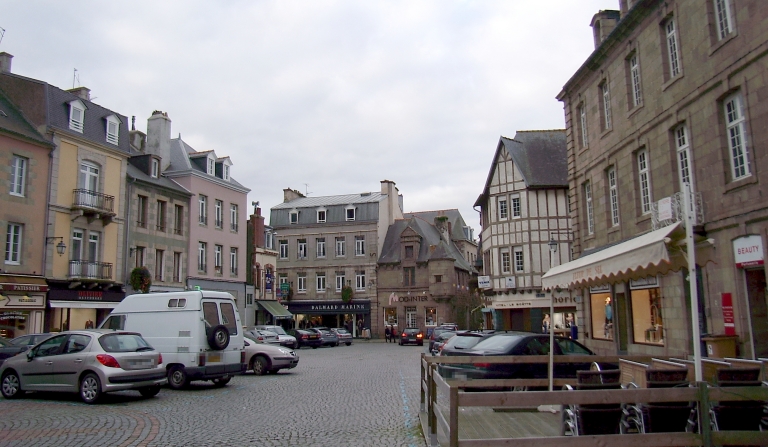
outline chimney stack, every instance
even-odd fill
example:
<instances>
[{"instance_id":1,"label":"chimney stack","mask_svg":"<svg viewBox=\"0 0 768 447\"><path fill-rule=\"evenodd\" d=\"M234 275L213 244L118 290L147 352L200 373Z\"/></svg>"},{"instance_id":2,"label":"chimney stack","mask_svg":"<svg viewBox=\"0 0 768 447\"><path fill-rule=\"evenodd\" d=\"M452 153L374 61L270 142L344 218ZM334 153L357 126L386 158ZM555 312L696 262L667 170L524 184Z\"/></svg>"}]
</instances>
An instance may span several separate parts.
<instances>
[{"instance_id":1,"label":"chimney stack","mask_svg":"<svg viewBox=\"0 0 768 447\"><path fill-rule=\"evenodd\" d=\"M146 149L146 153L156 155L161 158L161 171L165 171L170 164L170 150L171 128L171 121L168 117L167 113L155 110L147 122Z\"/></svg>"},{"instance_id":2,"label":"chimney stack","mask_svg":"<svg viewBox=\"0 0 768 447\"><path fill-rule=\"evenodd\" d=\"M77 96L81 99L85 100L90 101L90 90L89 88L80 86L82 87L77 87L72 89L66 90L69 92Z\"/></svg>"},{"instance_id":3,"label":"chimney stack","mask_svg":"<svg viewBox=\"0 0 768 447\"><path fill-rule=\"evenodd\" d=\"M620 19L620 11L612 10L602 10L593 16L592 21L590 25L593 29L593 36L595 49L599 48L602 43L610 34L617 25Z\"/></svg>"},{"instance_id":4,"label":"chimney stack","mask_svg":"<svg viewBox=\"0 0 768 447\"><path fill-rule=\"evenodd\" d=\"M11 73L11 70L13 55L6 52L0 52L0 72L5 73Z\"/></svg>"}]
</instances>

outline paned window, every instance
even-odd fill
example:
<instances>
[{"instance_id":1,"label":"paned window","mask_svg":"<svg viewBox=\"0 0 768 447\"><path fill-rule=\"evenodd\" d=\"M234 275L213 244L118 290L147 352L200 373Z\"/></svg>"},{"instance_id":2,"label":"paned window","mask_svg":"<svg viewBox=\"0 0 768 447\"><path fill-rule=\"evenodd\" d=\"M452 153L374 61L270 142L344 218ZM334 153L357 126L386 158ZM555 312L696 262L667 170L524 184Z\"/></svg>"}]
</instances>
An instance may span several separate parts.
<instances>
[{"instance_id":1,"label":"paned window","mask_svg":"<svg viewBox=\"0 0 768 447\"><path fill-rule=\"evenodd\" d=\"M198 242L198 271L202 272L206 272L207 270L206 258L207 258L207 242Z\"/></svg>"},{"instance_id":2,"label":"paned window","mask_svg":"<svg viewBox=\"0 0 768 447\"><path fill-rule=\"evenodd\" d=\"M617 180L616 175L615 168L611 168L607 171L609 190L610 210L611 226L619 226L619 215L618 192Z\"/></svg>"},{"instance_id":3,"label":"paned window","mask_svg":"<svg viewBox=\"0 0 768 447\"><path fill-rule=\"evenodd\" d=\"M347 207L346 210L346 221L354 221L356 217L355 208L353 207Z\"/></svg>"},{"instance_id":4,"label":"paned window","mask_svg":"<svg viewBox=\"0 0 768 447\"><path fill-rule=\"evenodd\" d=\"M156 256L155 263L155 280L160 281L164 281L164 274L163 276L164 268L164 250L157 250L156 248L155 252Z\"/></svg>"},{"instance_id":5,"label":"paned window","mask_svg":"<svg viewBox=\"0 0 768 447\"><path fill-rule=\"evenodd\" d=\"M337 257L342 257L346 255L346 246L345 237L336 237L335 240L335 253Z\"/></svg>"},{"instance_id":6,"label":"paned window","mask_svg":"<svg viewBox=\"0 0 768 447\"><path fill-rule=\"evenodd\" d=\"M668 57L670 78L673 78L679 75L681 70L680 67L679 52L678 47L679 49L676 27L674 19L670 18L665 24L667 57Z\"/></svg>"},{"instance_id":7,"label":"paned window","mask_svg":"<svg viewBox=\"0 0 768 447\"><path fill-rule=\"evenodd\" d=\"M640 76L640 69L638 57L637 52L631 56L629 60L630 74L632 101L633 106L637 106L641 105L642 101L641 83Z\"/></svg>"},{"instance_id":8,"label":"paned window","mask_svg":"<svg viewBox=\"0 0 768 447\"><path fill-rule=\"evenodd\" d=\"M181 205L174 205L174 234L178 235L182 235L183 233L184 211L184 207Z\"/></svg>"},{"instance_id":9,"label":"paned window","mask_svg":"<svg viewBox=\"0 0 768 447\"><path fill-rule=\"evenodd\" d=\"M745 131L745 119L743 113L741 96L737 94L728 98L724 103L726 122L726 127L730 157L733 180L740 179L751 175Z\"/></svg>"},{"instance_id":10,"label":"paned window","mask_svg":"<svg viewBox=\"0 0 768 447\"><path fill-rule=\"evenodd\" d=\"M366 276L364 271L357 271L355 276L356 290L359 291L364 291L366 287Z\"/></svg>"},{"instance_id":11,"label":"paned window","mask_svg":"<svg viewBox=\"0 0 768 447\"><path fill-rule=\"evenodd\" d=\"M297 245L297 253L298 259L306 259L307 255L307 244L306 239L299 239Z\"/></svg>"},{"instance_id":12,"label":"paned window","mask_svg":"<svg viewBox=\"0 0 768 447\"><path fill-rule=\"evenodd\" d=\"M611 129L611 115L610 92L608 82L607 80L604 80L599 87L600 89L602 100L601 104L602 106L601 111L603 114L604 122L603 120L604 130Z\"/></svg>"},{"instance_id":13,"label":"paned window","mask_svg":"<svg viewBox=\"0 0 768 447\"><path fill-rule=\"evenodd\" d=\"M365 254L365 237L363 236L355 236L355 255L358 256L364 256Z\"/></svg>"},{"instance_id":14,"label":"paned window","mask_svg":"<svg viewBox=\"0 0 768 447\"><path fill-rule=\"evenodd\" d=\"M289 218L290 224L298 224L299 218L299 212L294 210L289 213Z\"/></svg>"},{"instance_id":15,"label":"paned window","mask_svg":"<svg viewBox=\"0 0 768 447\"><path fill-rule=\"evenodd\" d=\"M230 204L230 228L232 232L238 232L239 214L238 205L234 204Z\"/></svg>"},{"instance_id":16,"label":"paned window","mask_svg":"<svg viewBox=\"0 0 768 447\"><path fill-rule=\"evenodd\" d=\"M238 273L238 249L234 247L230 247L230 274L236 276Z\"/></svg>"},{"instance_id":17,"label":"paned window","mask_svg":"<svg viewBox=\"0 0 768 447\"><path fill-rule=\"evenodd\" d=\"M721 40L727 37L731 33L733 28L732 23L730 0L714 0L717 23L718 39Z\"/></svg>"},{"instance_id":18,"label":"paned window","mask_svg":"<svg viewBox=\"0 0 768 447\"><path fill-rule=\"evenodd\" d=\"M152 159L151 168L151 177L155 178L159 177L159 161L156 159Z\"/></svg>"},{"instance_id":19,"label":"paned window","mask_svg":"<svg viewBox=\"0 0 768 447\"><path fill-rule=\"evenodd\" d=\"M595 231L594 213L593 200L590 181L584 184L584 191L587 220L587 227L589 235L593 235Z\"/></svg>"},{"instance_id":20,"label":"paned window","mask_svg":"<svg viewBox=\"0 0 768 447\"><path fill-rule=\"evenodd\" d=\"M326 278L325 273L318 273L316 277L316 284L317 292L320 293L324 293L326 289Z\"/></svg>"},{"instance_id":21,"label":"paned window","mask_svg":"<svg viewBox=\"0 0 768 447\"><path fill-rule=\"evenodd\" d=\"M11 171L10 194L17 196L25 196L25 191L26 175L28 163L28 159L24 157L13 155L11 166Z\"/></svg>"},{"instance_id":22,"label":"paned window","mask_svg":"<svg viewBox=\"0 0 768 447\"><path fill-rule=\"evenodd\" d=\"M305 293L307 290L307 286L306 279L307 281L306 273L298 273L297 279L298 281L298 292L301 293Z\"/></svg>"},{"instance_id":23,"label":"paned window","mask_svg":"<svg viewBox=\"0 0 768 447\"><path fill-rule=\"evenodd\" d=\"M510 253L508 249L503 249L501 252L501 269L502 273L510 273L511 271L511 258Z\"/></svg>"},{"instance_id":24,"label":"paned window","mask_svg":"<svg viewBox=\"0 0 768 447\"><path fill-rule=\"evenodd\" d=\"M157 204L157 212L156 223L157 231L164 232L166 231L166 202L158 199Z\"/></svg>"},{"instance_id":25,"label":"paned window","mask_svg":"<svg viewBox=\"0 0 768 447\"><path fill-rule=\"evenodd\" d=\"M212 158L208 158L207 161L207 173L210 175L215 175L215 160Z\"/></svg>"},{"instance_id":26,"label":"paned window","mask_svg":"<svg viewBox=\"0 0 768 447\"><path fill-rule=\"evenodd\" d=\"M100 233L91 231L88 235L88 260L91 262L98 262L100 252L99 248L100 238Z\"/></svg>"},{"instance_id":27,"label":"paned window","mask_svg":"<svg viewBox=\"0 0 768 447\"><path fill-rule=\"evenodd\" d=\"M512 200L512 216L513 218L517 218L521 217L521 201L520 197L512 197L511 202Z\"/></svg>"},{"instance_id":28,"label":"paned window","mask_svg":"<svg viewBox=\"0 0 768 447\"><path fill-rule=\"evenodd\" d=\"M343 287L345 284L345 276L344 272L337 272L336 275L336 292L341 292Z\"/></svg>"},{"instance_id":29,"label":"paned window","mask_svg":"<svg viewBox=\"0 0 768 447\"><path fill-rule=\"evenodd\" d=\"M280 260L281 259L288 259L288 241L286 240L280 240L279 245Z\"/></svg>"},{"instance_id":30,"label":"paned window","mask_svg":"<svg viewBox=\"0 0 768 447\"><path fill-rule=\"evenodd\" d=\"M218 228L223 228L223 202L220 200L215 200L215 227Z\"/></svg>"},{"instance_id":31,"label":"paned window","mask_svg":"<svg viewBox=\"0 0 768 447\"><path fill-rule=\"evenodd\" d=\"M22 230L22 224L10 223L7 226L7 231L5 253L5 264L19 265L21 262L21 252Z\"/></svg>"},{"instance_id":32,"label":"paned window","mask_svg":"<svg viewBox=\"0 0 768 447\"><path fill-rule=\"evenodd\" d=\"M142 228L146 228L147 224L147 209L148 199L146 196L138 195L137 204L137 226Z\"/></svg>"},{"instance_id":33,"label":"paned window","mask_svg":"<svg viewBox=\"0 0 768 447\"><path fill-rule=\"evenodd\" d=\"M685 190L683 186L686 183L693 185L692 171L690 166L691 160L690 145L687 133L687 126L684 124L677 127L674 132L677 152L678 165L678 169L681 191Z\"/></svg>"},{"instance_id":34,"label":"paned window","mask_svg":"<svg viewBox=\"0 0 768 447\"><path fill-rule=\"evenodd\" d=\"M207 226L207 196L203 195L199 195L199 223Z\"/></svg>"},{"instance_id":35,"label":"paned window","mask_svg":"<svg viewBox=\"0 0 768 447\"><path fill-rule=\"evenodd\" d=\"M404 286L415 286L415 267L407 267L403 268L403 280Z\"/></svg>"},{"instance_id":36,"label":"paned window","mask_svg":"<svg viewBox=\"0 0 768 447\"><path fill-rule=\"evenodd\" d=\"M73 101L75 102L70 103L70 113L69 128L77 132L82 133L84 125L84 109L82 105L77 101Z\"/></svg>"},{"instance_id":37,"label":"paned window","mask_svg":"<svg viewBox=\"0 0 768 447\"><path fill-rule=\"evenodd\" d=\"M79 180L79 187L84 190L91 191L98 191L99 175L99 169L96 165L89 163L81 163L80 167Z\"/></svg>"},{"instance_id":38,"label":"paned window","mask_svg":"<svg viewBox=\"0 0 768 447\"><path fill-rule=\"evenodd\" d=\"M72 233L71 249L70 250L71 259L76 261L84 259L84 240L85 234L84 230L80 229L74 229Z\"/></svg>"},{"instance_id":39,"label":"paned window","mask_svg":"<svg viewBox=\"0 0 768 447\"><path fill-rule=\"evenodd\" d=\"M406 316L406 321L407 327L417 327L417 308L415 307L407 307L405 308Z\"/></svg>"},{"instance_id":40,"label":"paned window","mask_svg":"<svg viewBox=\"0 0 768 447\"><path fill-rule=\"evenodd\" d=\"M581 103L578 108L580 128L582 149L588 147L587 119L586 108L584 103Z\"/></svg>"},{"instance_id":41,"label":"paned window","mask_svg":"<svg viewBox=\"0 0 768 447\"><path fill-rule=\"evenodd\" d=\"M500 220L509 218L508 217L508 206L507 199L505 198L500 198L498 201L499 218Z\"/></svg>"},{"instance_id":42,"label":"paned window","mask_svg":"<svg viewBox=\"0 0 768 447\"><path fill-rule=\"evenodd\" d=\"M514 247L515 269L516 272L524 272L524 263L523 248L521 247Z\"/></svg>"},{"instance_id":43,"label":"paned window","mask_svg":"<svg viewBox=\"0 0 768 447\"><path fill-rule=\"evenodd\" d=\"M641 150L637 155L638 172L639 176L639 182L642 214L646 214L651 212L651 204L652 200L650 176L648 161L648 154L647 150Z\"/></svg>"},{"instance_id":44,"label":"paned window","mask_svg":"<svg viewBox=\"0 0 768 447\"><path fill-rule=\"evenodd\" d=\"M325 223L326 221L326 210L318 210L317 213L317 223Z\"/></svg>"},{"instance_id":45,"label":"paned window","mask_svg":"<svg viewBox=\"0 0 768 447\"><path fill-rule=\"evenodd\" d=\"M215 272L221 274L223 269L223 257L222 252L224 246L216 244L214 250L214 262Z\"/></svg>"},{"instance_id":46,"label":"paned window","mask_svg":"<svg viewBox=\"0 0 768 447\"><path fill-rule=\"evenodd\" d=\"M317 258L325 258L326 256L326 247L325 238L320 238L316 239L316 254Z\"/></svg>"},{"instance_id":47,"label":"paned window","mask_svg":"<svg viewBox=\"0 0 768 447\"><path fill-rule=\"evenodd\" d=\"M117 145L119 140L119 122L115 116L109 116L106 120L106 141L112 144Z\"/></svg>"}]
</instances>

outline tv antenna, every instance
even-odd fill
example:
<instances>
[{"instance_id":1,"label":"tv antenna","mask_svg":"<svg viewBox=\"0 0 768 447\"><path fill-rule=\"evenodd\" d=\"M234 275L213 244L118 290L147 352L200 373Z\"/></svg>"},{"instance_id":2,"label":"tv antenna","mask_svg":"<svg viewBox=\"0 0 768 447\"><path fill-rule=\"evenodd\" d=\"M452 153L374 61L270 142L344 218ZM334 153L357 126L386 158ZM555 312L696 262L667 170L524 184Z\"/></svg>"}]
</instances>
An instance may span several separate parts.
<instances>
[{"instance_id":1,"label":"tv antenna","mask_svg":"<svg viewBox=\"0 0 768 447\"><path fill-rule=\"evenodd\" d=\"M0 28L0 43L1 43L5 33L5 29L1 27Z\"/></svg>"},{"instance_id":2,"label":"tv antenna","mask_svg":"<svg viewBox=\"0 0 768 447\"><path fill-rule=\"evenodd\" d=\"M74 69L73 76L73 90L76 86L75 83L77 82L78 86L80 84L80 80L79 78L78 71L75 67Z\"/></svg>"},{"instance_id":3,"label":"tv antenna","mask_svg":"<svg viewBox=\"0 0 768 447\"><path fill-rule=\"evenodd\" d=\"M304 183L305 187L305 196L308 196L312 193L308 191L308 184L306 183Z\"/></svg>"}]
</instances>

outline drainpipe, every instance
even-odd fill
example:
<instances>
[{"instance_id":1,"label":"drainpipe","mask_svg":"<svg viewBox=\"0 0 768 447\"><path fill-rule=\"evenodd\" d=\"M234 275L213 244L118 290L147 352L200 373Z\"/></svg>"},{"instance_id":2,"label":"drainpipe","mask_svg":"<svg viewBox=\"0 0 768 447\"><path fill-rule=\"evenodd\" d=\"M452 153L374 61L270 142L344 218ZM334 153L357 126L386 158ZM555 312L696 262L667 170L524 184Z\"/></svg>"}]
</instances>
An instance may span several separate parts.
<instances>
[{"instance_id":1,"label":"drainpipe","mask_svg":"<svg viewBox=\"0 0 768 447\"><path fill-rule=\"evenodd\" d=\"M136 178L131 178L131 182L127 182L126 189L126 196L125 205L127 209L126 212L126 219L124 233L124 255L122 258L126 260L123 266L124 274L123 280L124 284L124 290L128 286L130 274L129 275L129 270L130 246L130 242L131 214L132 207L130 202L132 197L133 187L136 181ZM129 256L125 258L125 254L129 254Z\"/></svg>"}]
</instances>

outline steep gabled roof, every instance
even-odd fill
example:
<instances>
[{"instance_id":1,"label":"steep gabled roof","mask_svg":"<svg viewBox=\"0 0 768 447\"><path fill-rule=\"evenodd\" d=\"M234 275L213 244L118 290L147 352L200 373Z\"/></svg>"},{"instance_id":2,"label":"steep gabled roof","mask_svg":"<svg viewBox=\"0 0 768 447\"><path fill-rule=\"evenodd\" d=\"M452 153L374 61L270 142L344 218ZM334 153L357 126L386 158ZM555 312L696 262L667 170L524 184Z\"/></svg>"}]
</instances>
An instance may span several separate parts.
<instances>
[{"instance_id":1,"label":"steep gabled roof","mask_svg":"<svg viewBox=\"0 0 768 447\"><path fill-rule=\"evenodd\" d=\"M373 192L369 193L350 194L331 196L309 197L300 197L290 201L281 203L272 207L272 209L285 209L314 208L324 206L361 204L364 203L373 203L382 201L384 197L380 192Z\"/></svg>"},{"instance_id":2,"label":"steep gabled roof","mask_svg":"<svg viewBox=\"0 0 768 447\"><path fill-rule=\"evenodd\" d=\"M53 143L45 139L45 137L38 132L33 124L27 120L23 114L0 89L0 129L17 137L28 141L53 147Z\"/></svg>"},{"instance_id":3,"label":"steep gabled roof","mask_svg":"<svg viewBox=\"0 0 768 447\"><path fill-rule=\"evenodd\" d=\"M434 222L436 217L441 216L445 216L451 224L451 238L454 240L468 240L463 228L467 225L458 209L448 209L446 210L422 211L418 212L404 213L404 218L408 219L414 217L421 219L430 224Z\"/></svg>"}]
</instances>

